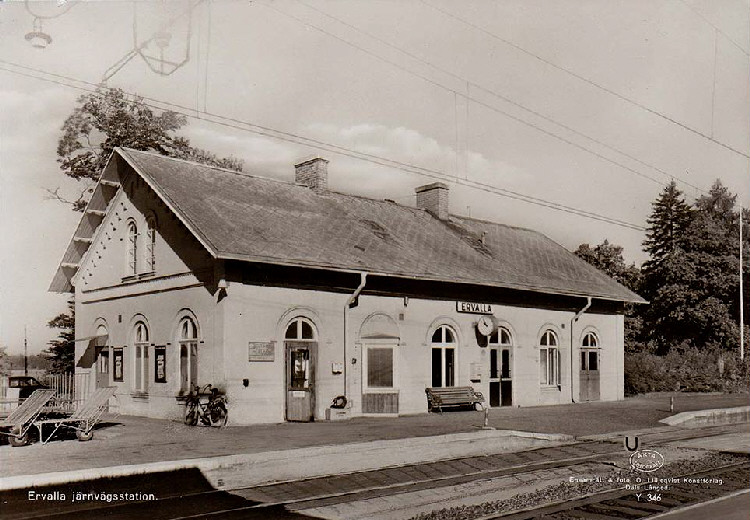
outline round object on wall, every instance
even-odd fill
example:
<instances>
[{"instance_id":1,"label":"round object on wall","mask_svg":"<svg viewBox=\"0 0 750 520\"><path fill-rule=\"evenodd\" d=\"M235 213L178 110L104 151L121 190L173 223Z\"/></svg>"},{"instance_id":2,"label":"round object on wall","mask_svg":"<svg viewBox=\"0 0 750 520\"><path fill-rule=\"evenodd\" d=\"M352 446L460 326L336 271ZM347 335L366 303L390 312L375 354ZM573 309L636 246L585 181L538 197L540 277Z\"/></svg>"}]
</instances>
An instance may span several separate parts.
<instances>
[{"instance_id":1,"label":"round object on wall","mask_svg":"<svg viewBox=\"0 0 750 520\"><path fill-rule=\"evenodd\" d=\"M497 326L497 325L493 316L485 315L486 316L481 316L477 322L477 329L480 334L484 336L489 336L493 333Z\"/></svg>"}]
</instances>

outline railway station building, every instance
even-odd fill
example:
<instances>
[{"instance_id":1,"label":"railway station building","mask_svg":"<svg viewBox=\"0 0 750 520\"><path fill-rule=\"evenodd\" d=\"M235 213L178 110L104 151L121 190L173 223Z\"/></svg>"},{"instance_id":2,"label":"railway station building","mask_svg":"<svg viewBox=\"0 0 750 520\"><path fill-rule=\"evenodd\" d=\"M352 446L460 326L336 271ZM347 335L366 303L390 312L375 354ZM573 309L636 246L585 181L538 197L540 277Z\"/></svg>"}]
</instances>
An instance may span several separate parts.
<instances>
[{"instance_id":1,"label":"railway station building","mask_svg":"<svg viewBox=\"0 0 750 520\"><path fill-rule=\"evenodd\" d=\"M435 183L416 188L416 207L328 190L327 160L315 158L296 165L294 184L128 149L116 149L107 165L53 279L50 290L74 293L76 316L76 373L86 374L89 387L115 386L120 413L174 419L183 415L185 395L196 385L212 384L227 393L231 424L324 420L333 398L343 395L347 400L346 416L415 414L427 412L426 387L470 386L484 395L487 407L528 406L623 399L624 303L644 300L539 232L450 214L448 185Z\"/></svg>"}]
</instances>

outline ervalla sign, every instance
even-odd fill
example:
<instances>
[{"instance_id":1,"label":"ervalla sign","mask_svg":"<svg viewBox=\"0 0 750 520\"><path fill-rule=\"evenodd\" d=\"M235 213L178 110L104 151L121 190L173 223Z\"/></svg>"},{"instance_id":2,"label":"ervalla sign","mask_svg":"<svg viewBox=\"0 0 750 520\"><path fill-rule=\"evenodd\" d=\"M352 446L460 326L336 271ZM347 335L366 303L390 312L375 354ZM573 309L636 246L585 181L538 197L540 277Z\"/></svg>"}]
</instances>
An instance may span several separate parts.
<instances>
[{"instance_id":1,"label":"ervalla sign","mask_svg":"<svg viewBox=\"0 0 750 520\"><path fill-rule=\"evenodd\" d=\"M465 313L478 314L493 314L492 308L490 304L472 303L473 302L456 301L456 308L457 312Z\"/></svg>"}]
</instances>

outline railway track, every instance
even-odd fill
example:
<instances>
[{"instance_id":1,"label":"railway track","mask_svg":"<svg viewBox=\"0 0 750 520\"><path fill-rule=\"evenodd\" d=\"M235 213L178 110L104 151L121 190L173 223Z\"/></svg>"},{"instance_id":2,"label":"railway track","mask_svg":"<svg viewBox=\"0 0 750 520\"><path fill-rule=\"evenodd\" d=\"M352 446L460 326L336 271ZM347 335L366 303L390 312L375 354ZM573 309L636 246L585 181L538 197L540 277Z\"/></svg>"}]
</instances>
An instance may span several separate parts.
<instances>
[{"instance_id":1,"label":"railway track","mask_svg":"<svg viewBox=\"0 0 750 520\"><path fill-rule=\"evenodd\" d=\"M174 520L192 518L310 518L303 515L306 509L468 483L480 479L490 479L548 469L566 468L589 462L606 462L611 456L623 454L623 444L605 441L586 441L562 446L541 448L523 452L498 454L418 464L289 482L284 482L231 491L210 489L181 493L176 482L174 493L161 497L156 508L154 503L115 504L95 509L62 509L41 514L31 511L7 517L19 520L35 518L131 518L142 508L151 520ZM548 510L539 509L513 513L520 516L489 516L485 518L539 518L539 513L546 518L565 520L572 518L618 518L640 518L688 503L710 499L716 495L703 497L689 489L681 490L676 486L658 500L633 502L636 494L631 490L616 490L580 498L553 506ZM644 435L641 444L656 447L669 442L721 435L732 430L728 426L691 430L676 430ZM746 488L750 467L746 458L742 464L717 468L711 471L736 471L745 476L740 489ZM609 507L610 516L597 512Z\"/></svg>"},{"instance_id":2,"label":"railway track","mask_svg":"<svg viewBox=\"0 0 750 520\"><path fill-rule=\"evenodd\" d=\"M475 517L475 520L525 520L532 519L555 520L591 520L620 519L627 520L645 518L667 512L674 509L696 504L729 495L736 491L747 489L750 476L750 460L739 463L727 465L709 470L686 474L679 476L682 482L671 485L667 491L658 491L650 492L646 490L621 489L594 494L577 499L512 513ZM697 481L721 479L721 486L706 486L696 485Z\"/></svg>"}]
</instances>

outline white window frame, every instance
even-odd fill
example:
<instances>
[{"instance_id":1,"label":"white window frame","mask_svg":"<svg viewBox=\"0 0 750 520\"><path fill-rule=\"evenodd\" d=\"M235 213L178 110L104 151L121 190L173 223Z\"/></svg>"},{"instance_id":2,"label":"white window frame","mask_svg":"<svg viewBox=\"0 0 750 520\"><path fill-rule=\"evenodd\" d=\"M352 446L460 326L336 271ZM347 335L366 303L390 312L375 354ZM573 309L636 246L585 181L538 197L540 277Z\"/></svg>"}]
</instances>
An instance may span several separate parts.
<instances>
[{"instance_id":1,"label":"white window frame","mask_svg":"<svg viewBox=\"0 0 750 520\"><path fill-rule=\"evenodd\" d=\"M127 225L127 276L134 276L138 274L138 230L137 225L134 220L130 220Z\"/></svg>"},{"instance_id":2,"label":"white window frame","mask_svg":"<svg viewBox=\"0 0 750 520\"><path fill-rule=\"evenodd\" d=\"M178 327L178 366L180 390L183 394L188 393L198 384L198 361L193 359L193 349L198 357L199 339L199 331L197 321L191 316L185 316L180 319ZM187 361L186 363L187 379L183 379L182 352L185 347ZM195 370L195 380L193 380L193 367Z\"/></svg>"},{"instance_id":3,"label":"white window frame","mask_svg":"<svg viewBox=\"0 0 750 520\"><path fill-rule=\"evenodd\" d=\"M289 321L284 333L284 339L294 341L317 341L318 338L317 333L317 328L311 320L301 316L297 316ZM302 338L302 324L304 323L308 324L312 330L312 338ZM287 337L287 333L293 325L296 326L296 333L294 338Z\"/></svg>"},{"instance_id":4,"label":"white window frame","mask_svg":"<svg viewBox=\"0 0 750 520\"><path fill-rule=\"evenodd\" d=\"M539 340L540 384L544 387L558 387L561 385L560 362L560 354L559 341L556 332L551 329L546 329L543 333ZM542 374L542 356L544 356L546 361L544 365L546 369Z\"/></svg>"},{"instance_id":5,"label":"white window frame","mask_svg":"<svg viewBox=\"0 0 750 520\"><path fill-rule=\"evenodd\" d=\"M433 372L432 362L434 349L441 349L441 384L440 388L452 387L456 386L458 361L458 339L456 331L452 326L445 324L441 324L433 330L430 336L430 384L433 384L432 378ZM449 386L446 385L446 350L453 350L452 384ZM435 342L431 340L439 329L441 332L441 342ZM453 342L446 342L446 330L450 331L453 337Z\"/></svg>"},{"instance_id":6,"label":"white window frame","mask_svg":"<svg viewBox=\"0 0 750 520\"><path fill-rule=\"evenodd\" d=\"M363 346L362 369L363 388L366 393L392 393L398 390L398 345L391 340L370 340ZM392 386L388 387L382 386L370 386L369 381L369 351L372 349L389 349L392 353Z\"/></svg>"},{"instance_id":7,"label":"white window frame","mask_svg":"<svg viewBox=\"0 0 750 520\"><path fill-rule=\"evenodd\" d=\"M496 378L492 379L504 380L511 380L513 373L513 337L510 331L507 327L500 325L488 339L488 347L498 349L499 358L498 360L499 371ZM509 357L508 364L510 365L508 371L508 376L504 377L502 374L502 351L507 349L509 352ZM507 341L503 341L503 332L507 337ZM490 366L490 375L491 377L492 366Z\"/></svg>"},{"instance_id":8,"label":"white window frame","mask_svg":"<svg viewBox=\"0 0 750 520\"><path fill-rule=\"evenodd\" d=\"M143 321L138 321L134 327L133 339L134 349L134 364L133 387L136 392L144 393L148 393L149 369L149 349L150 345L149 341L150 333L147 324Z\"/></svg>"},{"instance_id":9,"label":"white window frame","mask_svg":"<svg viewBox=\"0 0 750 520\"><path fill-rule=\"evenodd\" d=\"M584 335L581 342L581 346L580 350L581 354L585 354L585 357L581 356L579 370L584 371L590 371L590 361L589 352L595 352L597 367L596 371L600 371L601 359L598 335L592 331L588 331ZM588 341L589 345L585 345Z\"/></svg>"},{"instance_id":10,"label":"white window frame","mask_svg":"<svg viewBox=\"0 0 750 520\"><path fill-rule=\"evenodd\" d=\"M145 248L145 260L146 270L149 274L155 272L156 264L156 221L155 217L151 216L147 219L147 228Z\"/></svg>"}]
</instances>

